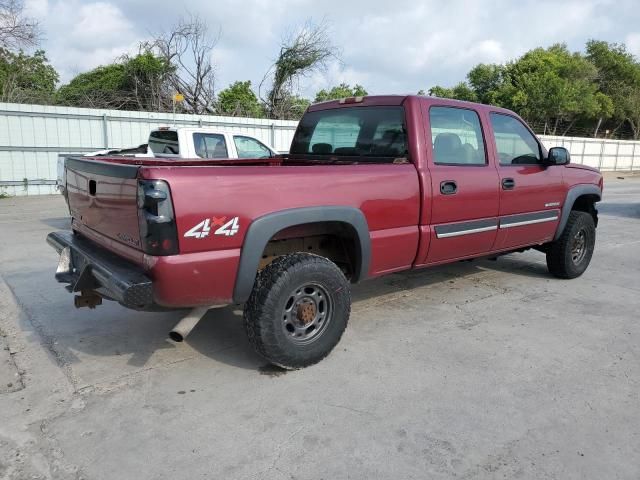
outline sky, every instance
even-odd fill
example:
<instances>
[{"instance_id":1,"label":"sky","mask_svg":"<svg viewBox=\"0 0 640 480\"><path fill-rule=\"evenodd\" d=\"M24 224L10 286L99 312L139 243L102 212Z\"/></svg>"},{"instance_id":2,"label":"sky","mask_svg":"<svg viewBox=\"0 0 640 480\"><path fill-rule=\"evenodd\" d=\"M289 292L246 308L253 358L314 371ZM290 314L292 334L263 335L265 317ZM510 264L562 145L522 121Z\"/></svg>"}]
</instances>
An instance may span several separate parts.
<instances>
[{"instance_id":1,"label":"sky","mask_svg":"<svg viewBox=\"0 0 640 480\"><path fill-rule=\"evenodd\" d=\"M110 62L124 53L135 53L140 42L170 28L182 16L197 15L207 22L212 34L219 38L212 57L216 70L216 91L237 80L250 80L256 88L275 59L284 38L301 27L309 20L328 23L331 40L340 51L340 60L331 61L326 69L301 80L298 88L301 94L311 97L319 90L341 83L362 84L371 94L410 93L436 85L450 86L463 80L470 68L479 63L497 63L516 58L532 48L564 42L573 50L582 50L586 41L591 38L626 44L629 50L640 58L640 6L637 0L581 0L577 1L515 0L420 1L388 0L351 1L347 0L103 0L24 0L27 13L40 21L44 36L41 46L65 83L76 74Z\"/></svg>"}]
</instances>

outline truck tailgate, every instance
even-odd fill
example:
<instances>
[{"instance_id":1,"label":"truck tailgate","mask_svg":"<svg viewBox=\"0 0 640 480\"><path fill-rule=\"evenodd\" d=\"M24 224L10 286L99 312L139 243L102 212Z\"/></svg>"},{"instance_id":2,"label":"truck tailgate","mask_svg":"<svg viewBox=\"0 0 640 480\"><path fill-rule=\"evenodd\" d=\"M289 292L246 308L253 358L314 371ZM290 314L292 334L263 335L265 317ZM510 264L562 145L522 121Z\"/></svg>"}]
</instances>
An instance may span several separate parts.
<instances>
[{"instance_id":1,"label":"truck tailgate","mask_svg":"<svg viewBox=\"0 0 640 480\"><path fill-rule=\"evenodd\" d=\"M137 249L141 249L140 230L138 220L137 195L138 183L137 176L139 165L123 164L91 159L68 158L66 162L66 178L70 211L75 222L103 236Z\"/></svg>"}]
</instances>

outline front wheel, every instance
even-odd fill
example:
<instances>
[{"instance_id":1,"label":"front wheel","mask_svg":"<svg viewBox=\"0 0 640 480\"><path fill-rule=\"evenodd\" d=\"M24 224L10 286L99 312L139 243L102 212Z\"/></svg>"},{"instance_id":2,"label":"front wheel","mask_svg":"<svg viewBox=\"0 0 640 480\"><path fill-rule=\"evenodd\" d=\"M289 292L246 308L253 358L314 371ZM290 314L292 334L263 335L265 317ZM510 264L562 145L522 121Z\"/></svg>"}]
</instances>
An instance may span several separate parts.
<instances>
[{"instance_id":1,"label":"front wheel","mask_svg":"<svg viewBox=\"0 0 640 480\"><path fill-rule=\"evenodd\" d=\"M558 278L571 279L580 276L588 267L594 251L596 233L594 220L590 214L582 211L572 211L562 234L557 240L550 244L546 256L547 265L550 272Z\"/></svg>"},{"instance_id":2,"label":"front wheel","mask_svg":"<svg viewBox=\"0 0 640 480\"><path fill-rule=\"evenodd\" d=\"M286 369L302 368L318 362L328 355L339 341L346 327L349 318L351 301L349 283L340 269L327 258L305 253L296 253L277 258L259 273L251 295L244 308L244 324L249 339L255 350L270 362Z\"/></svg>"}]
</instances>

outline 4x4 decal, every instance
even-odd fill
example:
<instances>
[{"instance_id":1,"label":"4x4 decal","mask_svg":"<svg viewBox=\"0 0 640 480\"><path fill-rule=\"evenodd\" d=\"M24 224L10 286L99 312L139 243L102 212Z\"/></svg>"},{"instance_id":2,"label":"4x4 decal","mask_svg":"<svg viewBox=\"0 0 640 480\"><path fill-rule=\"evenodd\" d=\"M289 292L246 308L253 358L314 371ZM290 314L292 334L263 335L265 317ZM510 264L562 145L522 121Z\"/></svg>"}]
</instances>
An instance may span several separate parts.
<instances>
[{"instance_id":1,"label":"4x4 decal","mask_svg":"<svg viewBox=\"0 0 640 480\"><path fill-rule=\"evenodd\" d=\"M184 234L185 239L191 237L200 239L208 237L212 229L219 227L214 230L214 235L219 235L232 236L238 233L240 226L238 217L234 217L229 220L228 221L226 216L221 217L212 217L211 219L207 218L196 225Z\"/></svg>"}]
</instances>

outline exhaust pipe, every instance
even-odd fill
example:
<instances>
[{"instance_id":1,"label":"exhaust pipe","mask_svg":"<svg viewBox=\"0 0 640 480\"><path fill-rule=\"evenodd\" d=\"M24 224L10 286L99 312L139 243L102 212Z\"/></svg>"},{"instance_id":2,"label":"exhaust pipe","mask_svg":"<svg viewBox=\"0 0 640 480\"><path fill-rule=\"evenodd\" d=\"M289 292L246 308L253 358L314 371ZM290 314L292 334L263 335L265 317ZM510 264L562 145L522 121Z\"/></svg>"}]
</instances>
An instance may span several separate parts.
<instances>
[{"instance_id":1,"label":"exhaust pipe","mask_svg":"<svg viewBox=\"0 0 640 480\"><path fill-rule=\"evenodd\" d=\"M215 305L217 306L198 307L193 309L183 318L175 326L170 332L169 337L176 342L183 342L193 329L210 309L225 307L227 305Z\"/></svg>"}]
</instances>

